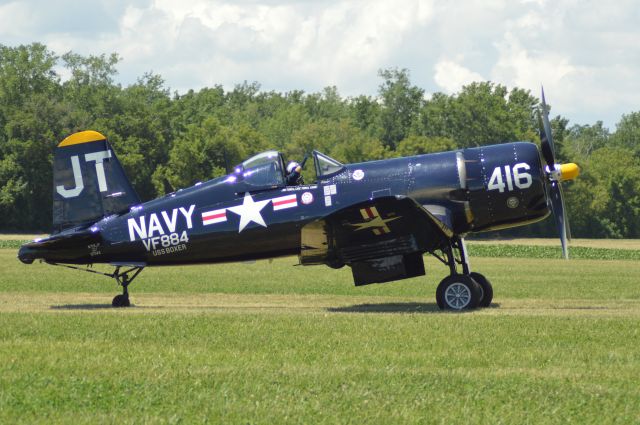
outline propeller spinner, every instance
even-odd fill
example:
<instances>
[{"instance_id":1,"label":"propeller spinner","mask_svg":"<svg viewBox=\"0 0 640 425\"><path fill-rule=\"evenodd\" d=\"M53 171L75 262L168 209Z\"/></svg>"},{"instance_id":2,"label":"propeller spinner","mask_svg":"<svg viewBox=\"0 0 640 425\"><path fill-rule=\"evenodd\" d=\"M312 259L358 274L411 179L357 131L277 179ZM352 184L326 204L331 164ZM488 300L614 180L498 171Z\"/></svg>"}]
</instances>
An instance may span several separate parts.
<instances>
[{"instance_id":1,"label":"propeller spinner","mask_svg":"<svg viewBox=\"0 0 640 425\"><path fill-rule=\"evenodd\" d=\"M558 164L555 161L555 151L550 124L548 116L548 107L545 100L544 89L542 89L542 113L538 112L538 119L539 123L542 155L547 165L545 168L546 176L549 182L547 186L548 190L548 199L556 224L560 238L562 247L563 257L568 260L568 240L570 240L570 231L562 191L561 182L575 179L581 171L576 163Z\"/></svg>"}]
</instances>

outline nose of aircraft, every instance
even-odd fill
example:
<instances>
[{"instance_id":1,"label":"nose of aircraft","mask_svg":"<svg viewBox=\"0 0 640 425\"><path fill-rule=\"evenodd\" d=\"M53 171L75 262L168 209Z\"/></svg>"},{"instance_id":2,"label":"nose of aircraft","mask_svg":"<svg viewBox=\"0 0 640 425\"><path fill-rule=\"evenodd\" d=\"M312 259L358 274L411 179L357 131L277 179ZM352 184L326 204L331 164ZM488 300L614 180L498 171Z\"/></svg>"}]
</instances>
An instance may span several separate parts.
<instances>
[{"instance_id":1,"label":"nose of aircraft","mask_svg":"<svg viewBox=\"0 0 640 425\"><path fill-rule=\"evenodd\" d=\"M559 179L561 181L573 180L580 175L580 169L578 165L574 163L566 163L568 164L563 164L558 168L560 168Z\"/></svg>"},{"instance_id":2,"label":"nose of aircraft","mask_svg":"<svg viewBox=\"0 0 640 425\"><path fill-rule=\"evenodd\" d=\"M18 259L25 264L32 264L35 258L34 251L33 249L23 245L19 250L18 255Z\"/></svg>"}]
</instances>

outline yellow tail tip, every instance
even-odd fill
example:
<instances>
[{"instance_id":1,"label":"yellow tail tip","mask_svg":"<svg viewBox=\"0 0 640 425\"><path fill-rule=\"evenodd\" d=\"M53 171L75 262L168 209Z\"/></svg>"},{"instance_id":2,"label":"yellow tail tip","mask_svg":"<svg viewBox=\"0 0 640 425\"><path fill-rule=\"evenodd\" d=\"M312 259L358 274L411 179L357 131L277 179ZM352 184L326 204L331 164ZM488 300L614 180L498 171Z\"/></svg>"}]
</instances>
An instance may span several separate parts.
<instances>
[{"instance_id":1,"label":"yellow tail tip","mask_svg":"<svg viewBox=\"0 0 640 425\"><path fill-rule=\"evenodd\" d=\"M92 130L88 130L75 133L67 137L61 142L59 143L58 147L62 147L67 146L104 140L107 138L100 133Z\"/></svg>"},{"instance_id":2,"label":"yellow tail tip","mask_svg":"<svg viewBox=\"0 0 640 425\"><path fill-rule=\"evenodd\" d=\"M569 163L560 165L560 180L564 181L568 180L572 180L576 178L580 173L580 169L578 165L574 163Z\"/></svg>"}]
</instances>

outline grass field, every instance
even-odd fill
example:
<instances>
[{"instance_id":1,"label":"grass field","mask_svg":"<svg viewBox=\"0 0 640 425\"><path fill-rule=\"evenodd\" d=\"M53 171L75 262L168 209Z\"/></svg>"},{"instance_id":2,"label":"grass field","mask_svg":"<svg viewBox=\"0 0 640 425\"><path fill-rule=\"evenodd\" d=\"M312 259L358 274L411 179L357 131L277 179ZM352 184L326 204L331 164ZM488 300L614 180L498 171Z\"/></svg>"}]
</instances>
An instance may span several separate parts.
<instances>
[{"instance_id":1,"label":"grass field","mask_svg":"<svg viewBox=\"0 0 640 425\"><path fill-rule=\"evenodd\" d=\"M640 239L579 239L573 239L570 243L570 247L582 247L606 249L623 249L640 250ZM518 238L520 239L502 240L497 241L493 240L474 240L468 243L475 244L490 245L494 244L509 245L548 246L557 247L559 243L558 239L552 238Z\"/></svg>"},{"instance_id":2,"label":"grass field","mask_svg":"<svg viewBox=\"0 0 640 425\"><path fill-rule=\"evenodd\" d=\"M2 248L0 254L0 423L84 423L107 422L138 423L360 423L640 423L640 261L620 260L472 257L472 267L491 278L495 292L493 307L461 314L439 312L433 298L437 282L446 274L446 268L433 259L427 259L427 276L388 284L353 288L349 269L333 270L323 267L294 267L295 257L244 264L146 269L131 287L134 309L112 309L109 302L119 289L107 278L42 264L27 266L16 261L16 249ZM594 242L586 248L611 249L618 245ZM502 255L500 250L477 248L482 255ZM625 249L638 250L631 240Z\"/></svg>"}]
</instances>

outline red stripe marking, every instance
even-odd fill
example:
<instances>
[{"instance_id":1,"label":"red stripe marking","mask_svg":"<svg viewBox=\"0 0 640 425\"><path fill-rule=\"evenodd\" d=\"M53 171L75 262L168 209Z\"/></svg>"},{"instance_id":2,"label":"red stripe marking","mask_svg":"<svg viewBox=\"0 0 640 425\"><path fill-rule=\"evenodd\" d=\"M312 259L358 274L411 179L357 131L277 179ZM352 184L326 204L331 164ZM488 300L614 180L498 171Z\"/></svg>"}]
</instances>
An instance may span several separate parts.
<instances>
[{"instance_id":1,"label":"red stripe marking","mask_svg":"<svg viewBox=\"0 0 640 425\"><path fill-rule=\"evenodd\" d=\"M370 207L366 207L368 208L365 208L365 210L369 218L369 219L373 219L374 217L374 216L373 212L372 212Z\"/></svg>"},{"instance_id":2,"label":"red stripe marking","mask_svg":"<svg viewBox=\"0 0 640 425\"><path fill-rule=\"evenodd\" d=\"M215 214L203 215L202 219L205 220L209 220L224 217L226 216L226 211L223 211L223 212Z\"/></svg>"},{"instance_id":3,"label":"red stripe marking","mask_svg":"<svg viewBox=\"0 0 640 425\"><path fill-rule=\"evenodd\" d=\"M290 198L292 199L287 199L278 201L274 201L273 204L274 206L278 206L297 202L297 199L295 198Z\"/></svg>"}]
</instances>

